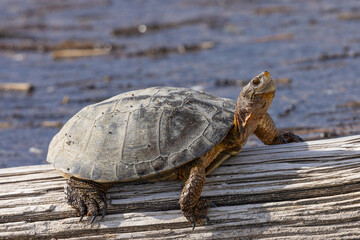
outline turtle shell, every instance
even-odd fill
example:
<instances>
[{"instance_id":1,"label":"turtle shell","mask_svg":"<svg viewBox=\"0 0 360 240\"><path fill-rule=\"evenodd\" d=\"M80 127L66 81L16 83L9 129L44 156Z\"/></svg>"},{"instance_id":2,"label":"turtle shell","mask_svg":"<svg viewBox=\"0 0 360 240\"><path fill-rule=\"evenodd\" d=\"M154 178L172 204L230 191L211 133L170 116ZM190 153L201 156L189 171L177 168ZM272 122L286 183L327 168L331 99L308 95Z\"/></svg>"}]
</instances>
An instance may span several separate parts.
<instances>
[{"instance_id":1,"label":"turtle shell","mask_svg":"<svg viewBox=\"0 0 360 240\"><path fill-rule=\"evenodd\" d=\"M176 168L194 159L203 155L224 138L233 122L235 104L233 100L217 97L206 93L184 88L162 87L154 87L120 94L104 101L86 107L73 116L54 137L49 146L47 161L66 175L101 182L129 181L153 176L159 173Z\"/></svg>"}]
</instances>

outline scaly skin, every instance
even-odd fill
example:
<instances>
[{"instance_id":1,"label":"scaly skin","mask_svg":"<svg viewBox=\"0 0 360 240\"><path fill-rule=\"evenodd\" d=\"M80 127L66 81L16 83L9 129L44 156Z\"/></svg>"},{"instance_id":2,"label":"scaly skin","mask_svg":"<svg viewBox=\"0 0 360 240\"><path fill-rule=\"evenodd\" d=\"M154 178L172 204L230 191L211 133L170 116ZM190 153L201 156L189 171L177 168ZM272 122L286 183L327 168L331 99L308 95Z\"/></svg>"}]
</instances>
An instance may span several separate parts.
<instances>
[{"instance_id":1,"label":"scaly skin","mask_svg":"<svg viewBox=\"0 0 360 240\"><path fill-rule=\"evenodd\" d=\"M302 138L290 132L280 131L276 128L275 124L271 117L267 112L265 115L259 123L254 133L264 144L269 145L281 144L295 142L303 142Z\"/></svg>"},{"instance_id":2,"label":"scaly skin","mask_svg":"<svg viewBox=\"0 0 360 240\"><path fill-rule=\"evenodd\" d=\"M80 222L84 216L93 216L91 222L92 224L100 212L102 215L102 220L105 215L107 207L106 198L106 193L113 184L109 183L102 183L102 184L92 181L84 180L72 177L65 183L65 192L67 203L73 207L77 212L80 217Z\"/></svg>"},{"instance_id":3,"label":"scaly skin","mask_svg":"<svg viewBox=\"0 0 360 240\"><path fill-rule=\"evenodd\" d=\"M187 219L192 224L193 228L204 220L209 221L207 214L210 203L205 199L200 196L206 179L207 167L211 168L210 172L226 159L220 155L224 153L230 156L235 155L241 151L249 136L253 133L265 144L269 145L303 141L302 138L290 132L281 132L276 128L275 124L267 111L270 106L275 93L275 87L273 82L269 73L265 71L250 81L250 83L244 87L237 100L233 125L224 139L203 156L192 161L179 168L178 173L178 178L186 182L179 201L182 213ZM111 185L98 183L91 181L78 179L72 177L67 183L65 190L67 202L81 215L80 221L84 215L94 216L91 222L95 220L96 216L101 213L104 217L106 210L106 199L105 194Z\"/></svg>"},{"instance_id":4,"label":"scaly skin","mask_svg":"<svg viewBox=\"0 0 360 240\"><path fill-rule=\"evenodd\" d=\"M274 123L267 111L275 94L275 88L269 72L263 72L252 80L242 91L237 101L234 119L234 125L225 138L220 143L216 145L204 156L199 159L187 164L179 170L179 176L186 180L179 203L183 214L195 229L195 223L201 223L203 219L208 220L206 208L209 206L204 199L200 197L202 189L205 183L205 175L206 169L220 154L224 152L234 155L241 151L249 136L253 133L265 144L278 144L303 141L301 138L291 133L280 133Z\"/></svg>"}]
</instances>

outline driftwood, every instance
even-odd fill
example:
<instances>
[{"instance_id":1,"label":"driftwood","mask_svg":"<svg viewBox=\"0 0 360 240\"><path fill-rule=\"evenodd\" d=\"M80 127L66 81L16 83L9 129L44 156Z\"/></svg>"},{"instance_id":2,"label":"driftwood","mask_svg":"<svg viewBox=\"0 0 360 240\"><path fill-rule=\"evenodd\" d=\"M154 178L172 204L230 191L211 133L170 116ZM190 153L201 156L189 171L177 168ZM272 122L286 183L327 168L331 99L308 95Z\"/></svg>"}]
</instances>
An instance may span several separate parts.
<instances>
[{"instance_id":1,"label":"driftwood","mask_svg":"<svg viewBox=\"0 0 360 240\"><path fill-rule=\"evenodd\" d=\"M109 211L103 221L89 224L88 219L80 223L74 211L65 203L63 190L64 180L58 171L47 165L0 169L0 239L157 239L332 239L358 239L360 235L360 135L333 139L283 145L258 147L246 149L236 157L229 160L207 177L207 182L202 194L218 206L208 210L212 225L197 226L193 232L190 225L180 213L178 202L183 182L134 183L118 184L108 192Z\"/></svg>"},{"instance_id":2,"label":"driftwood","mask_svg":"<svg viewBox=\"0 0 360 240\"><path fill-rule=\"evenodd\" d=\"M54 59L58 59L75 58L88 57L105 55L109 54L111 50L110 48L105 48L103 49L66 49L54 50L52 53L53 60Z\"/></svg>"},{"instance_id":3,"label":"driftwood","mask_svg":"<svg viewBox=\"0 0 360 240\"><path fill-rule=\"evenodd\" d=\"M34 86L29 83L0 83L0 91L17 91L28 92L32 92L34 90Z\"/></svg>"}]
</instances>

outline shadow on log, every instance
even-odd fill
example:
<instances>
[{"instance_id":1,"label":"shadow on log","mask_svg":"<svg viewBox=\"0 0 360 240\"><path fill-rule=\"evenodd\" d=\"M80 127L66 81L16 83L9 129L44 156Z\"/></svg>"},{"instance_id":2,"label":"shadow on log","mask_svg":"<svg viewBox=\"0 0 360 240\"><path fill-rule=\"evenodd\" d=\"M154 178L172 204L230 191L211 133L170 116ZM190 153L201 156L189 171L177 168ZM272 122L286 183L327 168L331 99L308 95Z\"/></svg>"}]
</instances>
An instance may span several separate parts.
<instances>
[{"instance_id":1,"label":"shadow on log","mask_svg":"<svg viewBox=\"0 0 360 240\"><path fill-rule=\"evenodd\" d=\"M183 183L177 182L140 183L140 182L118 184L108 192L109 210L103 221L90 224L86 220L80 223L73 209L65 203L63 190L64 180L59 172L47 165L0 169L0 239L158 239L325 239L355 239L359 236L360 220L360 135L347 137L283 145L268 146L245 149L236 157L229 160L208 176L202 195L214 202L218 206L209 210L211 225L197 226L194 231L180 212L178 201Z\"/></svg>"}]
</instances>

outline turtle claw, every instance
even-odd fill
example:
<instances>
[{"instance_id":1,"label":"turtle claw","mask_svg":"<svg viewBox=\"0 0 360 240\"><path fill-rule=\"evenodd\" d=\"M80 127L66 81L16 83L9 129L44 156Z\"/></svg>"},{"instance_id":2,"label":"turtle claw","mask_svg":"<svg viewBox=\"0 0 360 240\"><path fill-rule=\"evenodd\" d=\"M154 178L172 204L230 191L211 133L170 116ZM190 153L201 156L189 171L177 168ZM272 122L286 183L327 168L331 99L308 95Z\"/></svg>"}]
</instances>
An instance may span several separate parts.
<instances>
[{"instance_id":1,"label":"turtle claw","mask_svg":"<svg viewBox=\"0 0 360 240\"><path fill-rule=\"evenodd\" d=\"M78 205L78 209L77 210L80 216L79 222L81 222L83 218L86 214L87 210L87 208L83 200L80 200ZM71 202L70 204L71 206L73 202Z\"/></svg>"},{"instance_id":2,"label":"turtle claw","mask_svg":"<svg viewBox=\"0 0 360 240\"><path fill-rule=\"evenodd\" d=\"M211 225L211 221L209 217L207 215L206 217L206 221L208 225Z\"/></svg>"},{"instance_id":3,"label":"turtle claw","mask_svg":"<svg viewBox=\"0 0 360 240\"><path fill-rule=\"evenodd\" d=\"M280 144L284 144L296 142L304 142L304 141L300 136L293 134L295 133L290 132L280 131L280 135L279 133L273 140L272 143L269 144L273 145Z\"/></svg>"},{"instance_id":4,"label":"turtle claw","mask_svg":"<svg viewBox=\"0 0 360 240\"><path fill-rule=\"evenodd\" d=\"M91 225L95 220L98 214L96 213L92 218L90 222Z\"/></svg>"},{"instance_id":5,"label":"turtle claw","mask_svg":"<svg viewBox=\"0 0 360 240\"><path fill-rule=\"evenodd\" d=\"M208 200L201 198L198 200L198 202L195 207L186 210L182 209L183 214L192 226L192 230L194 230L197 224L205 223L204 222L205 219L208 223L210 220L207 215L209 205L210 205Z\"/></svg>"},{"instance_id":6,"label":"turtle claw","mask_svg":"<svg viewBox=\"0 0 360 240\"><path fill-rule=\"evenodd\" d=\"M210 207L218 207L216 204L210 201L208 201Z\"/></svg>"},{"instance_id":7,"label":"turtle claw","mask_svg":"<svg viewBox=\"0 0 360 240\"><path fill-rule=\"evenodd\" d=\"M102 213L100 221L102 221L104 218L106 214L106 205L105 205L102 211Z\"/></svg>"},{"instance_id":8,"label":"turtle claw","mask_svg":"<svg viewBox=\"0 0 360 240\"><path fill-rule=\"evenodd\" d=\"M65 191L67 203L73 207L77 212L80 217L79 222L81 222L84 216L92 216L90 224L92 224L101 212L101 220L103 219L106 213L107 206L106 201L106 196L104 192L90 184L84 182L77 179L70 178L65 186Z\"/></svg>"},{"instance_id":9,"label":"turtle claw","mask_svg":"<svg viewBox=\"0 0 360 240\"><path fill-rule=\"evenodd\" d=\"M289 132L283 132L280 134L284 137L282 138L285 138L286 143L297 142L304 142L304 141L300 136L293 134L295 133Z\"/></svg>"},{"instance_id":10,"label":"turtle claw","mask_svg":"<svg viewBox=\"0 0 360 240\"><path fill-rule=\"evenodd\" d=\"M205 218L207 226L208 225L212 225L210 218L207 216ZM196 226L196 221L192 221L194 220L190 221L192 225L192 230L193 232Z\"/></svg>"},{"instance_id":11,"label":"turtle claw","mask_svg":"<svg viewBox=\"0 0 360 240\"><path fill-rule=\"evenodd\" d=\"M106 196L105 194L101 192L100 196L103 204L102 209L101 218L100 220L101 222L104 218L106 214L107 209Z\"/></svg>"},{"instance_id":12,"label":"turtle claw","mask_svg":"<svg viewBox=\"0 0 360 240\"><path fill-rule=\"evenodd\" d=\"M196 226L195 220L192 224L193 228L192 226L192 230L193 232Z\"/></svg>"}]
</instances>

